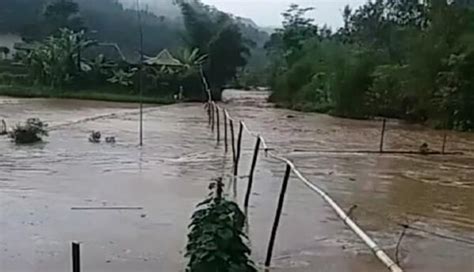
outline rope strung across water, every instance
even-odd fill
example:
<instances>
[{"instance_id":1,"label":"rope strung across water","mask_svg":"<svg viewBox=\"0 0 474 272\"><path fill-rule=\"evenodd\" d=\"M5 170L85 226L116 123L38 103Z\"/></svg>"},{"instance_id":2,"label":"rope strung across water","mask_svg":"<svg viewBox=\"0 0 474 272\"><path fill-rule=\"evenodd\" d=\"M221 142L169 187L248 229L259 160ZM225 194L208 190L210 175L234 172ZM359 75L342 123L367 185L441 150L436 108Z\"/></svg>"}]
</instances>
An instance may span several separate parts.
<instances>
[{"instance_id":1,"label":"rope strung across water","mask_svg":"<svg viewBox=\"0 0 474 272\"><path fill-rule=\"evenodd\" d=\"M358 226L330 196L320 188L312 183L307 179L304 176L295 166L291 161L272 152L266 143L265 139L258 134L250 130L243 121L241 123L246 132L253 136L261 139L261 142L266 155L272 158L286 163L294 174L310 189L320 195L333 209L336 213L349 228L371 249L374 254L387 268L393 272L403 272L403 271L368 235ZM227 109L221 108L221 110L226 116L228 120L236 121L228 114ZM214 102L211 102L213 106L219 108Z\"/></svg>"}]
</instances>

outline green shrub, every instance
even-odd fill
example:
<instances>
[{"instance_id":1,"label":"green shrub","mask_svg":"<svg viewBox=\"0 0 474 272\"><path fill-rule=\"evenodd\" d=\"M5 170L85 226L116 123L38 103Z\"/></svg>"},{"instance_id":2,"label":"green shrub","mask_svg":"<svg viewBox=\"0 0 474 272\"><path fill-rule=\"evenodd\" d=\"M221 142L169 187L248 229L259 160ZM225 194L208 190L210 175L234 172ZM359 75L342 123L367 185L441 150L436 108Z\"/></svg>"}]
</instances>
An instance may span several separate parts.
<instances>
[{"instance_id":1,"label":"green shrub","mask_svg":"<svg viewBox=\"0 0 474 272\"><path fill-rule=\"evenodd\" d=\"M204 201L197 205L198 209L192 216L192 221L190 225L190 232L188 235L188 243L186 249L186 255L189 259L186 272L208 272L212 271L227 272L255 272L257 271L253 263L249 258L251 251L244 241L246 237L243 231L246 219L245 214L241 211L236 203L225 199L222 195L222 183L219 181L212 186L216 189L216 193L211 195Z\"/></svg>"},{"instance_id":2,"label":"green shrub","mask_svg":"<svg viewBox=\"0 0 474 272\"><path fill-rule=\"evenodd\" d=\"M3 73L8 73L17 75L18 74L27 74L28 72L28 70L26 66L14 63L12 61L8 60L5 60L1 61L0 59L0 74Z\"/></svg>"},{"instance_id":3,"label":"green shrub","mask_svg":"<svg viewBox=\"0 0 474 272\"><path fill-rule=\"evenodd\" d=\"M7 85L12 85L16 84L21 85L26 85L30 83L31 82L28 76L26 75L18 74L4 73L0 73L0 84Z\"/></svg>"}]
</instances>

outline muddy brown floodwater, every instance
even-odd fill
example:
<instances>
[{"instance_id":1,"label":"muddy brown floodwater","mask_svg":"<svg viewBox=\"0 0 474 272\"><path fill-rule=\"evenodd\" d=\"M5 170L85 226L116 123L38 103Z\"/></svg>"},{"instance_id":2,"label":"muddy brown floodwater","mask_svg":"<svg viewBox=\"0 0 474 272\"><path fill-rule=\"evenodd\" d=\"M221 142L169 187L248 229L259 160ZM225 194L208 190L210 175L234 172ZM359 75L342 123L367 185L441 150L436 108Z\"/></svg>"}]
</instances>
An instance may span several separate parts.
<instances>
[{"instance_id":1,"label":"muddy brown floodwater","mask_svg":"<svg viewBox=\"0 0 474 272\"><path fill-rule=\"evenodd\" d=\"M48 122L52 129L46 143L30 146L15 146L7 138L0 138L0 272L34 271L49 272L70 271L70 241L82 242L82 264L84 271L184 271L186 261L183 256L189 218L196 204L206 196L208 182L213 178L231 174L231 162L207 126L207 119L202 104L183 104L145 108L145 147L137 147L138 116L135 105L71 100L19 99L2 97L0 101L0 116L11 124L29 117L38 117ZM269 145L292 160L311 181L324 189L347 210L357 204L351 215L392 257L401 229L397 222L435 233L409 229L400 247L401 266L407 271L474 271L474 231L474 134L449 132L447 151L463 151L464 155L435 156L330 152L336 150L377 150L381 124L377 121L358 121L278 109L265 102L267 94L262 92L226 91L224 105L236 119L244 120L250 128L265 137ZM358 238L344 225L318 195L310 191L296 178L291 177L275 248L272 271L308 272L315 271L386 271ZM266 158L262 153L258 162L249 212L249 231L254 260L261 265L264 258L284 170L282 163ZM433 149L440 149L442 132L390 120L387 125L386 150L416 150L425 141ZM255 139L244 133L242 158L237 186L236 199L242 202ZM116 136L117 144L90 144L86 139L91 130L100 130L104 136ZM75 210L71 207L101 207L124 206L143 207L143 210ZM228 188L231 197L235 194Z\"/></svg>"}]
</instances>

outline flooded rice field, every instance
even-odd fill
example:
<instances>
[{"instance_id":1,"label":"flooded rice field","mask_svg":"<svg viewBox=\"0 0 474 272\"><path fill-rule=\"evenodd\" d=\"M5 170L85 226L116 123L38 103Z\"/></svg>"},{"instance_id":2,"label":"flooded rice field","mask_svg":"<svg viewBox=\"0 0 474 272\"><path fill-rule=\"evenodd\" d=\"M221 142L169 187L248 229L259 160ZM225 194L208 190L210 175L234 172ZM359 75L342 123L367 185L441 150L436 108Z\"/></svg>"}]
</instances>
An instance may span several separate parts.
<instances>
[{"instance_id":1,"label":"flooded rice field","mask_svg":"<svg viewBox=\"0 0 474 272\"><path fill-rule=\"evenodd\" d=\"M230 154L224 155L222 144L216 146L215 137L207 125L207 117L202 104L183 104L145 108L144 148L138 148L138 117L136 105L85 101L44 99L19 99L2 97L0 101L0 119L5 119L12 125L29 117L38 117L50 124L51 131L46 143L30 146L16 146L4 137L0 139L0 272L34 271L55 272L70 270L70 241L82 242L82 265L84 271L184 271L186 261L183 257L189 218L196 204L206 196L208 183L214 178L232 174ZM379 121L362 121L336 118L319 114L300 113L274 108L266 102L266 93L227 91L223 105L235 119L243 120L253 130L261 134L275 151L291 159L309 180L323 188L346 210L352 209L351 216L392 257L402 229L400 223L410 225L400 245L400 262L405 271L474 271L474 134L448 132L447 151L465 153L461 155L415 155L362 153L349 151L378 150L381 125ZM272 271L308 272L314 271L386 271L366 247L339 219L325 202L296 178L291 177L275 247ZM254 260L261 265L264 259L284 170L283 163L265 157L263 151L258 161L249 213L249 231ZM385 150L415 150L425 141L433 149L441 149L442 132L390 120L387 125ZM244 133L242 146L243 150L235 196L239 202L243 200L255 139ZM116 136L117 144L90 144L86 138L92 130L100 130L104 136ZM76 207L111 207L115 206L143 208L139 210L77 210ZM234 196L229 185L228 194Z\"/></svg>"}]
</instances>

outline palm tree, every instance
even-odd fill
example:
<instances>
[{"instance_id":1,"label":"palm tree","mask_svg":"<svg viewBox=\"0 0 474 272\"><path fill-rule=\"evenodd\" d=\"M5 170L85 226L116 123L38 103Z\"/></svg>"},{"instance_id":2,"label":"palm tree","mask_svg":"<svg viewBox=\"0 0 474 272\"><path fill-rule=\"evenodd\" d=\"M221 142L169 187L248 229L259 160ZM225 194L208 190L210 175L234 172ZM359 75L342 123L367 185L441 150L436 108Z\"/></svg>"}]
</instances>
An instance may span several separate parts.
<instances>
[{"instance_id":1,"label":"palm tree","mask_svg":"<svg viewBox=\"0 0 474 272\"><path fill-rule=\"evenodd\" d=\"M68 29L62 29L58 36L52 36L29 53L24 61L26 65L30 68L30 74L38 83L49 84L53 87L60 87L78 73L82 72L84 66L81 57L81 52L97 43L91 40L86 39L83 31L75 33Z\"/></svg>"},{"instance_id":2,"label":"palm tree","mask_svg":"<svg viewBox=\"0 0 474 272\"><path fill-rule=\"evenodd\" d=\"M177 52L178 53L176 57L183 65L185 68L189 69L193 69L199 67L204 64L207 58L207 54L200 54L200 52L198 48L184 48Z\"/></svg>"}]
</instances>

